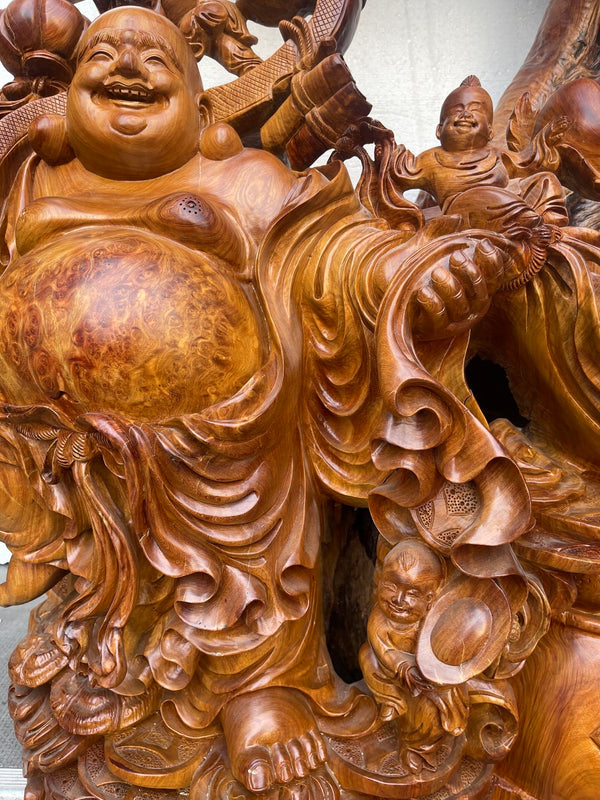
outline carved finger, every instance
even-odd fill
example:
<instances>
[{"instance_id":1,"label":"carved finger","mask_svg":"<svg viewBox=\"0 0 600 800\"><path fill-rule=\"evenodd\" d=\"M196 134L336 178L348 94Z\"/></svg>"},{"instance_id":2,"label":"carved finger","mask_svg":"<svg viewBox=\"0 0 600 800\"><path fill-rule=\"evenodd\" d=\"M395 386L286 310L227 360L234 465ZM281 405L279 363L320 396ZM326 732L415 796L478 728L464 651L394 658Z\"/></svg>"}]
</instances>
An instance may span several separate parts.
<instances>
[{"instance_id":1,"label":"carved finger","mask_svg":"<svg viewBox=\"0 0 600 800\"><path fill-rule=\"evenodd\" d=\"M444 302L430 286L420 288L416 295L417 308L419 309L418 328L426 335L434 335L446 329L449 324L449 319Z\"/></svg>"},{"instance_id":2,"label":"carved finger","mask_svg":"<svg viewBox=\"0 0 600 800\"><path fill-rule=\"evenodd\" d=\"M327 751L325 743L322 736L318 730L314 730L312 731L308 731L308 735L312 740L317 757L319 763L324 763L327 759Z\"/></svg>"},{"instance_id":3,"label":"carved finger","mask_svg":"<svg viewBox=\"0 0 600 800\"><path fill-rule=\"evenodd\" d=\"M316 753L312 747L312 742L308 741L307 737L301 737L300 740L301 744L304 749L305 755L306 760L311 771L318 768L319 764Z\"/></svg>"},{"instance_id":4,"label":"carved finger","mask_svg":"<svg viewBox=\"0 0 600 800\"><path fill-rule=\"evenodd\" d=\"M294 770L295 776L300 779L305 777L309 771L309 767L303 749L299 740L297 739L291 739L288 743L288 747Z\"/></svg>"},{"instance_id":5,"label":"carved finger","mask_svg":"<svg viewBox=\"0 0 600 800\"><path fill-rule=\"evenodd\" d=\"M314 742L313 738L307 733L299 737L298 740L302 749L303 749L304 755L310 769L314 770L319 767L320 762Z\"/></svg>"},{"instance_id":6,"label":"carved finger","mask_svg":"<svg viewBox=\"0 0 600 800\"><path fill-rule=\"evenodd\" d=\"M336 40L332 37L323 38L318 44L314 58L314 63L317 64L324 60L335 52L336 48Z\"/></svg>"},{"instance_id":7,"label":"carved finger","mask_svg":"<svg viewBox=\"0 0 600 800\"><path fill-rule=\"evenodd\" d=\"M477 312L486 305L489 299L489 295L486 280L481 270L472 260L468 258L462 253L457 253L450 257L450 269L452 273L461 284L466 296L470 302L471 312Z\"/></svg>"},{"instance_id":8,"label":"carved finger","mask_svg":"<svg viewBox=\"0 0 600 800\"><path fill-rule=\"evenodd\" d=\"M550 123L550 128L548 140L551 144L555 144L561 140L564 134L571 124L570 119L564 115Z\"/></svg>"},{"instance_id":9,"label":"carved finger","mask_svg":"<svg viewBox=\"0 0 600 800\"><path fill-rule=\"evenodd\" d=\"M462 287L461 284L452 273L440 267L433 270L431 281L433 288L445 304L447 313L451 323L465 319L469 314L469 304Z\"/></svg>"},{"instance_id":10,"label":"carved finger","mask_svg":"<svg viewBox=\"0 0 600 800\"><path fill-rule=\"evenodd\" d=\"M500 284L504 272L506 259L504 253L487 239L483 239L475 246L474 257L474 263L481 269L486 281L489 293L493 294Z\"/></svg>"},{"instance_id":11,"label":"carved finger","mask_svg":"<svg viewBox=\"0 0 600 800\"><path fill-rule=\"evenodd\" d=\"M532 239L532 230L526 226L520 225L511 225L505 229L504 234L508 239L521 240L526 241Z\"/></svg>"},{"instance_id":12,"label":"carved finger","mask_svg":"<svg viewBox=\"0 0 600 800\"><path fill-rule=\"evenodd\" d=\"M271 748L271 758L277 778L281 783L289 783L294 777L294 772L292 766L292 762L290 754L285 746L280 743L275 743Z\"/></svg>"}]
</instances>

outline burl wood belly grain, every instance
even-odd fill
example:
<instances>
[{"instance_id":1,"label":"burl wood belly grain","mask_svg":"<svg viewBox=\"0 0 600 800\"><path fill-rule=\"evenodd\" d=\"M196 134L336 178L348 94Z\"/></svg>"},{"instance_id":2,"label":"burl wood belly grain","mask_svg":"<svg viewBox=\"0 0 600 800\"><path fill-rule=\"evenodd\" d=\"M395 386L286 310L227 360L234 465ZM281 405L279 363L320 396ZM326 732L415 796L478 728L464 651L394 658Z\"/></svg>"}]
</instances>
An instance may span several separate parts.
<instances>
[{"instance_id":1,"label":"burl wood belly grain","mask_svg":"<svg viewBox=\"0 0 600 800\"><path fill-rule=\"evenodd\" d=\"M136 420L154 420L199 410L232 396L256 370L262 358L258 317L251 291L215 256L198 253L166 238L131 229L90 227L69 232L15 260L0 280L0 384L5 401L16 404L55 403L74 414L89 411L114 412Z\"/></svg>"}]
</instances>

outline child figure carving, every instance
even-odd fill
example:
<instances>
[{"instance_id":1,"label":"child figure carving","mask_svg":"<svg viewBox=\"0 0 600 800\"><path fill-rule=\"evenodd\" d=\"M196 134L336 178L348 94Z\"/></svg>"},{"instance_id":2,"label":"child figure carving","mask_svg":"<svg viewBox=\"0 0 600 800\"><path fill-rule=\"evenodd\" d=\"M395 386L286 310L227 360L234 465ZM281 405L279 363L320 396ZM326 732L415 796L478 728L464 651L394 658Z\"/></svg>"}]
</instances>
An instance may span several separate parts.
<instances>
[{"instance_id":1,"label":"child figure carving","mask_svg":"<svg viewBox=\"0 0 600 800\"><path fill-rule=\"evenodd\" d=\"M422 623L445 580L446 567L437 554L422 541L409 539L396 544L385 557L377 590L376 602L369 618L367 630L368 641L361 648L359 658L365 681L380 705L380 718L395 721L401 735L400 759L411 772L418 772L436 763L436 749L448 734L456 737L464 731L468 716L468 699L465 685L447 687L434 685L423 676L416 663L415 652Z\"/></svg>"},{"instance_id":2,"label":"child figure carving","mask_svg":"<svg viewBox=\"0 0 600 800\"><path fill-rule=\"evenodd\" d=\"M397 146L381 168L384 184L394 193L414 189L421 189L431 194L440 206L443 214L459 217L462 229L480 228L496 232L510 239L520 252L524 265L507 268L507 283L514 280L517 272L523 273L521 280L525 281L543 266L547 247L560 238L559 226L565 226L568 220L563 190L557 177L551 171L560 162L555 146L559 143L570 123L566 116L554 118L538 132L525 149L517 153L501 150L493 144L493 106L491 98L476 76L469 76L447 96L442 106L436 135L441 144L416 156L402 145ZM381 159L382 147L377 147L375 157Z\"/></svg>"}]
</instances>

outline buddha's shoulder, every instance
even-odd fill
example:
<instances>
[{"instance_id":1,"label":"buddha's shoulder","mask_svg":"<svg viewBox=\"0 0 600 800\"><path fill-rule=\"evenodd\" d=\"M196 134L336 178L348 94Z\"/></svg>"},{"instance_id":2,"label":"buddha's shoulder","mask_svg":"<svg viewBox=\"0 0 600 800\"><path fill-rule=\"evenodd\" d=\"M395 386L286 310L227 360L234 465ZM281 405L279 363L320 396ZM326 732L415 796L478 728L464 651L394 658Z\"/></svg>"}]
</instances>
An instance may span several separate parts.
<instances>
[{"instance_id":1,"label":"buddha's shoulder","mask_svg":"<svg viewBox=\"0 0 600 800\"><path fill-rule=\"evenodd\" d=\"M200 154L199 171L199 188L202 193L207 193L215 197L237 213L249 233L259 238L283 209L292 188L298 181L298 176L273 155L265 151L249 148L243 148L238 152L223 160L211 159Z\"/></svg>"},{"instance_id":2,"label":"buddha's shoulder","mask_svg":"<svg viewBox=\"0 0 600 800\"><path fill-rule=\"evenodd\" d=\"M221 160L211 159L201 156L202 183L216 182L229 185L243 184L248 192L252 192L263 189L267 185L271 190L287 194L297 180L297 176L275 156L267 151L246 147L228 158Z\"/></svg>"}]
</instances>

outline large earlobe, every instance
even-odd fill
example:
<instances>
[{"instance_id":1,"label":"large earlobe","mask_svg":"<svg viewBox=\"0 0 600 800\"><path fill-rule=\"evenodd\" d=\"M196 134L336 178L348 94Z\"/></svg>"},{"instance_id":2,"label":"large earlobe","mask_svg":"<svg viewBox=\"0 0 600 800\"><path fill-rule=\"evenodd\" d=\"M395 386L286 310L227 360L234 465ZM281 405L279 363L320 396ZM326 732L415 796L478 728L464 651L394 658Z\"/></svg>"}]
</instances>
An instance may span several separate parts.
<instances>
[{"instance_id":1,"label":"large earlobe","mask_svg":"<svg viewBox=\"0 0 600 800\"><path fill-rule=\"evenodd\" d=\"M54 114L45 114L32 121L28 131L29 140L34 151L44 161L52 166L68 163L76 157L68 138L66 117Z\"/></svg>"},{"instance_id":2,"label":"large earlobe","mask_svg":"<svg viewBox=\"0 0 600 800\"><path fill-rule=\"evenodd\" d=\"M488 141L491 141L494 137L494 132L493 128L490 128L489 131Z\"/></svg>"},{"instance_id":3,"label":"large earlobe","mask_svg":"<svg viewBox=\"0 0 600 800\"><path fill-rule=\"evenodd\" d=\"M436 137L439 141L441 138L442 123L439 123L436 129Z\"/></svg>"},{"instance_id":4,"label":"large earlobe","mask_svg":"<svg viewBox=\"0 0 600 800\"><path fill-rule=\"evenodd\" d=\"M213 115L208 104L205 102L204 95L204 91L196 93L195 101L199 114L199 121L200 131L212 124L214 122Z\"/></svg>"},{"instance_id":5,"label":"large earlobe","mask_svg":"<svg viewBox=\"0 0 600 800\"><path fill-rule=\"evenodd\" d=\"M239 153L243 150L243 144L237 132L229 124L222 122L217 122L202 129L200 141L200 153L206 158L213 160L221 161L230 158Z\"/></svg>"}]
</instances>

